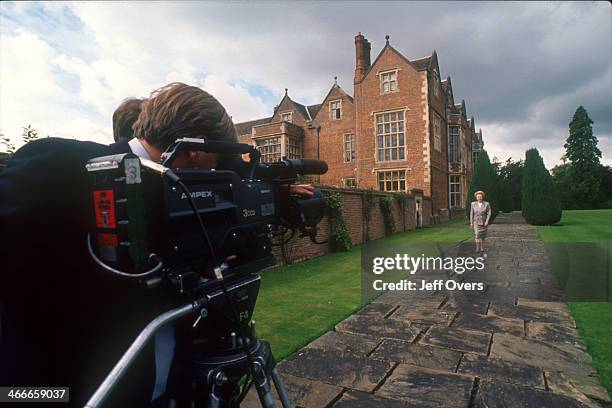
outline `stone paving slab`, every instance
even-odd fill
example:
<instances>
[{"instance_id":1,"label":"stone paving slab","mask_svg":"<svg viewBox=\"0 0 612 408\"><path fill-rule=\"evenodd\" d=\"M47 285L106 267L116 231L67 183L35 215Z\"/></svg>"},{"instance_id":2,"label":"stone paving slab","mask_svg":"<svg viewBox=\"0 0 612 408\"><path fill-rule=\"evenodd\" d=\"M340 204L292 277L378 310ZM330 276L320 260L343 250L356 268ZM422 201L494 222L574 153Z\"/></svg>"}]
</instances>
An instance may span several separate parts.
<instances>
[{"instance_id":1,"label":"stone paving slab","mask_svg":"<svg viewBox=\"0 0 612 408\"><path fill-rule=\"evenodd\" d=\"M312 342L307 345L308 348L315 348L323 350L334 350L352 354L359 356L365 356L372 352L377 347L381 341L379 338L342 332L330 331L325 334L321 337Z\"/></svg>"},{"instance_id":2,"label":"stone paving slab","mask_svg":"<svg viewBox=\"0 0 612 408\"><path fill-rule=\"evenodd\" d=\"M350 390L343 394L342 398L333 405L334 408L371 408L375 407L388 408L414 408L419 407L422 405L414 404L409 404L405 401L393 400L385 398L368 393L359 391Z\"/></svg>"},{"instance_id":3,"label":"stone paving slab","mask_svg":"<svg viewBox=\"0 0 612 408\"><path fill-rule=\"evenodd\" d=\"M380 338L393 338L406 341L413 341L421 331L421 327L415 325L410 322L406 322L390 319L373 319L367 316L353 315L341 322L336 327L336 331L356 334L367 335Z\"/></svg>"},{"instance_id":4,"label":"stone paving slab","mask_svg":"<svg viewBox=\"0 0 612 408\"><path fill-rule=\"evenodd\" d=\"M494 334L490 355L491 357L524 364L540 367L545 370L560 371L582 375L589 375L594 373L594 369L590 366L591 358L589 354L582 350L577 348L558 343L549 343L537 340L532 340L500 333Z\"/></svg>"},{"instance_id":5,"label":"stone paving slab","mask_svg":"<svg viewBox=\"0 0 612 408\"><path fill-rule=\"evenodd\" d=\"M438 408L473 407L596 407L598 401L611 401L607 391L598 381L589 356L577 335L576 326L550 268L545 249L534 227L526 224L519 213L500 214L489 228L485 269L451 277L461 282L483 282L486 290L477 292L443 290L424 292L390 292L383 294L355 314L337 324L335 330L323 335L279 364L279 370L286 379L287 386L295 407L434 407ZM473 242L467 241L447 252L446 256L475 256ZM430 280L448 277L444 272L432 271Z\"/></svg>"},{"instance_id":6,"label":"stone paving slab","mask_svg":"<svg viewBox=\"0 0 612 408\"><path fill-rule=\"evenodd\" d=\"M485 378L537 388L545 389L544 374L542 370L536 367L515 363L493 358L488 358L484 356L466 353L461 360L457 372L464 374L469 374L481 378Z\"/></svg>"},{"instance_id":7,"label":"stone paving slab","mask_svg":"<svg viewBox=\"0 0 612 408\"><path fill-rule=\"evenodd\" d=\"M314 381L286 374L282 374L282 378L289 397L290 401L294 407L312 408L318 408L327 406L340 396L343 390L342 387L325 384L318 381ZM240 406L242 408L262 408L254 385L249 391L245 399ZM273 386L273 396L276 407L282 407L275 388Z\"/></svg>"},{"instance_id":8,"label":"stone paving slab","mask_svg":"<svg viewBox=\"0 0 612 408\"><path fill-rule=\"evenodd\" d=\"M564 325L558 325L553 323L531 322L527 322L527 336L532 339L554 343L563 343L584 349L584 347L578 339L578 333L576 329L572 327Z\"/></svg>"},{"instance_id":9,"label":"stone paving slab","mask_svg":"<svg viewBox=\"0 0 612 408\"><path fill-rule=\"evenodd\" d=\"M580 408L588 406L578 400L561 394L556 394L540 390L507 383L482 380L472 406L476 408L505 408L526 407L549 408Z\"/></svg>"},{"instance_id":10,"label":"stone paving slab","mask_svg":"<svg viewBox=\"0 0 612 408\"><path fill-rule=\"evenodd\" d=\"M548 387L551 391L570 396L576 399L583 401L589 400L583 396L591 397L595 399L609 403L612 401L606 389L594 378L590 376L583 376L567 375L561 372L550 372L546 371L545 375Z\"/></svg>"},{"instance_id":11,"label":"stone paving slab","mask_svg":"<svg viewBox=\"0 0 612 408\"><path fill-rule=\"evenodd\" d=\"M421 343L442 347L465 352L477 353L487 355L491 339L492 334L484 332L463 329L442 327L438 326L432 326L421 340Z\"/></svg>"},{"instance_id":12,"label":"stone paving slab","mask_svg":"<svg viewBox=\"0 0 612 408\"><path fill-rule=\"evenodd\" d=\"M485 332L489 332L493 333L498 332L506 333L521 336L525 333L524 328L525 324L523 320L518 319L506 318L497 316L466 313L462 313L453 323L453 327L469 329Z\"/></svg>"},{"instance_id":13,"label":"stone paving slab","mask_svg":"<svg viewBox=\"0 0 612 408\"><path fill-rule=\"evenodd\" d=\"M457 351L421 344L414 344L396 340L386 339L381 344L371 355L372 358L388 360L400 363L406 363L418 366L452 372L456 370L463 353Z\"/></svg>"},{"instance_id":14,"label":"stone paving slab","mask_svg":"<svg viewBox=\"0 0 612 408\"><path fill-rule=\"evenodd\" d=\"M304 348L280 363L278 368L281 372L304 378L323 382L329 384L370 392L381 382L394 365L392 362L355 356L351 354L344 354L336 351L322 350L314 348Z\"/></svg>"},{"instance_id":15,"label":"stone paving slab","mask_svg":"<svg viewBox=\"0 0 612 408\"><path fill-rule=\"evenodd\" d=\"M406 364L400 364L392 373L380 389L375 394L390 399L402 400L421 407L439 407L444 406L465 407L469 406L471 392L474 382L474 377L444 372Z\"/></svg>"},{"instance_id":16,"label":"stone paving slab","mask_svg":"<svg viewBox=\"0 0 612 408\"><path fill-rule=\"evenodd\" d=\"M416 309L409 306L401 306L388 317L391 319L416 323L422 325L434 325L449 326L457 314L456 311L432 309Z\"/></svg>"}]
</instances>

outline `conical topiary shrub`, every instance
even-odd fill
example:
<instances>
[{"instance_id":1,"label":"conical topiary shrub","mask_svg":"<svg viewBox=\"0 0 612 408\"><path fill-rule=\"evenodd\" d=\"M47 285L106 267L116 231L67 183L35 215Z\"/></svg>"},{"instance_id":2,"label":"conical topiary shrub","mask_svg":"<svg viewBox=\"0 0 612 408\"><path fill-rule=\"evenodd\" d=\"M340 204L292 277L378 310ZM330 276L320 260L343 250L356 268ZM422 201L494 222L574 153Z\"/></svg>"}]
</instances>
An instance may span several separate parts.
<instances>
[{"instance_id":1,"label":"conical topiary shrub","mask_svg":"<svg viewBox=\"0 0 612 408\"><path fill-rule=\"evenodd\" d=\"M558 222L561 218L562 211L558 197L554 187L552 178L545 166L542 158L536 148L527 150L523 177L522 202L522 212L523 216L527 222L533 225L550 225Z\"/></svg>"},{"instance_id":2,"label":"conical topiary shrub","mask_svg":"<svg viewBox=\"0 0 612 408\"><path fill-rule=\"evenodd\" d=\"M485 201L489 202L491 206L491 222L494 220L500 207L499 204L498 177L494 167L489 158L487 152L483 150L479 153L476 161L474 165L473 175L471 181L470 186L466 200L466 215L469 219L471 202L475 201L474 194L477 191L483 191L485 194Z\"/></svg>"}]
</instances>

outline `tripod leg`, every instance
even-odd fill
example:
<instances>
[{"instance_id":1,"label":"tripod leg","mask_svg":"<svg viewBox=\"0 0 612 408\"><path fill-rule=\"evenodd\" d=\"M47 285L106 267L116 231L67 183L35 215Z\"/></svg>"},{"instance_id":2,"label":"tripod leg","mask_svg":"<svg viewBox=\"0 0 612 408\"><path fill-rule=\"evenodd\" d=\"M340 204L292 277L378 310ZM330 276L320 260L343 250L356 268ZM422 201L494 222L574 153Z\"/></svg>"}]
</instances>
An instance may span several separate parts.
<instances>
[{"instance_id":1,"label":"tripod leg","mask_svg":"<svg viewBox=\"0 0 612 408\"><path fill-rule=\"evenodd\" d=\"M288 395L281 377L276 367L271 370L271 376L278 394L282 404L283 408L292 408L289 400Z\"/></svg>"},{"instance_id":2,"label":"tripod leg","mask_svg":"<svg viewBox=\"0 0 612 408\"><path fill-rule=\"evenodd\" d=\"M263 408L274 408L275 406L272 396L270 384L264 370L259 370L257 378L254 379L254 383L261 403Z\"/></svg>"}]
</instances>

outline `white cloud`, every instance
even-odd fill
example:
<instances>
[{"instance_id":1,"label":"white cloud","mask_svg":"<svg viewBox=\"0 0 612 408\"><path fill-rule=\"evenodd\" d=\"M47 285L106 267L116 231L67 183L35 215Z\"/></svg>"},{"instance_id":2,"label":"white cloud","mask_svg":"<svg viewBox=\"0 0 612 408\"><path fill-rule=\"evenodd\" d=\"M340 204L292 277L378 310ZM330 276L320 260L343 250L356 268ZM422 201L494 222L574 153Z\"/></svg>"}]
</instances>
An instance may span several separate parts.
<instances>
[{"instance_id":1,"label":"white cloud","mask_svg":"<svg viewBox=\"0 0 612 408\"><path fill-rule=\"evenodd\" d=\"M391 34L392 45L412 59L437 49L443 73L452 75L455 96L466 99L469 112L484 131L485 143L492 156L519 158L532 144L542 149L547 165L558 163L569 118L578 104L592 104L594 109L609 106L610 56L602 56L602 49L609 49L609 8L608 4L477 3L385 3L385 7L362 2L348 8L347 3L298 3L290 3L185 3L75 2L59 3L1 3L0 124L3 133L18 138L20 127L30 123L43 134L111 141L111 113L126 96L143 97L168 82L179 81L201 86L223 102L236 122L269 115L287 87L295 100L308 104L320 102L329 89L336 74L345 90L352 94L353 36L360 29L371 40L374 59L384 44L384 34ZM612 155L610 135L598 135L605 158ZM431 30L425 24L435 12L440 19L439 29ZM371 23L384 20L387 24Z\"/></svg>"},{"instance_id":2,"label":"white cloud","mask_svg":"<svg viewBox=\"0 0 612 408\"><path fill-rule=\"evenodd\" d=\"M270 111L260 98L251 96L245 88L239 85L230 85L225 78L215 75L208 75L201 85L201 88L213 95L224 105L232 117L235 123L255 118L265 117L270 115Z\"/></svg>"}]
</instances>

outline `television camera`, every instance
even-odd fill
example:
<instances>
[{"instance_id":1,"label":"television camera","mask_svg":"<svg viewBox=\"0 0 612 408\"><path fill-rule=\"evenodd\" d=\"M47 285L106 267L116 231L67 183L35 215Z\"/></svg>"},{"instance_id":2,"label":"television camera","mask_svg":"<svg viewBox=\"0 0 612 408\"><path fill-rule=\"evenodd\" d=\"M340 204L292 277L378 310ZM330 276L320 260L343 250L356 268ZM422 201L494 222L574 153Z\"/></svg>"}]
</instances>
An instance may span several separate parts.
<instances>
[{"instance_id":1,"label":"television camera","mask_svg":"<svg viewBox=\"0 0 612 408\"><path fill-rule=\"evenodd\" d=\"M175 359L184 359L174 366L167 384L175 404L200 407L238 407L253 383L262 406L274 407L270 385L273 381L283 407L290 405L268 343L256 337L255 323L252 319L261 279L257 272L276 263L272 250L276 237L284 237L286 231L297 231L317 244L317 225L324 214L325 202L322 193L316 188L312 197L306 198L291 193L290 185L302 175L325 174L328 165L320 160L284 158L275 163L261 163L259 151L251 145L189 138L179 139L166 150L159 164L130 153L94 158L85 166L91 176L93 205L91 230L87 243L90 255L102 269L152 290L159 290L173 308L154 319L139 335L87 403L86 407L97 407L103 402L138 354L159 329L171 325L177 333ZM217 169L172 168L173 161L183 150L195 150L218 154L221 162Z\"/></svg>"}]
</instances>

